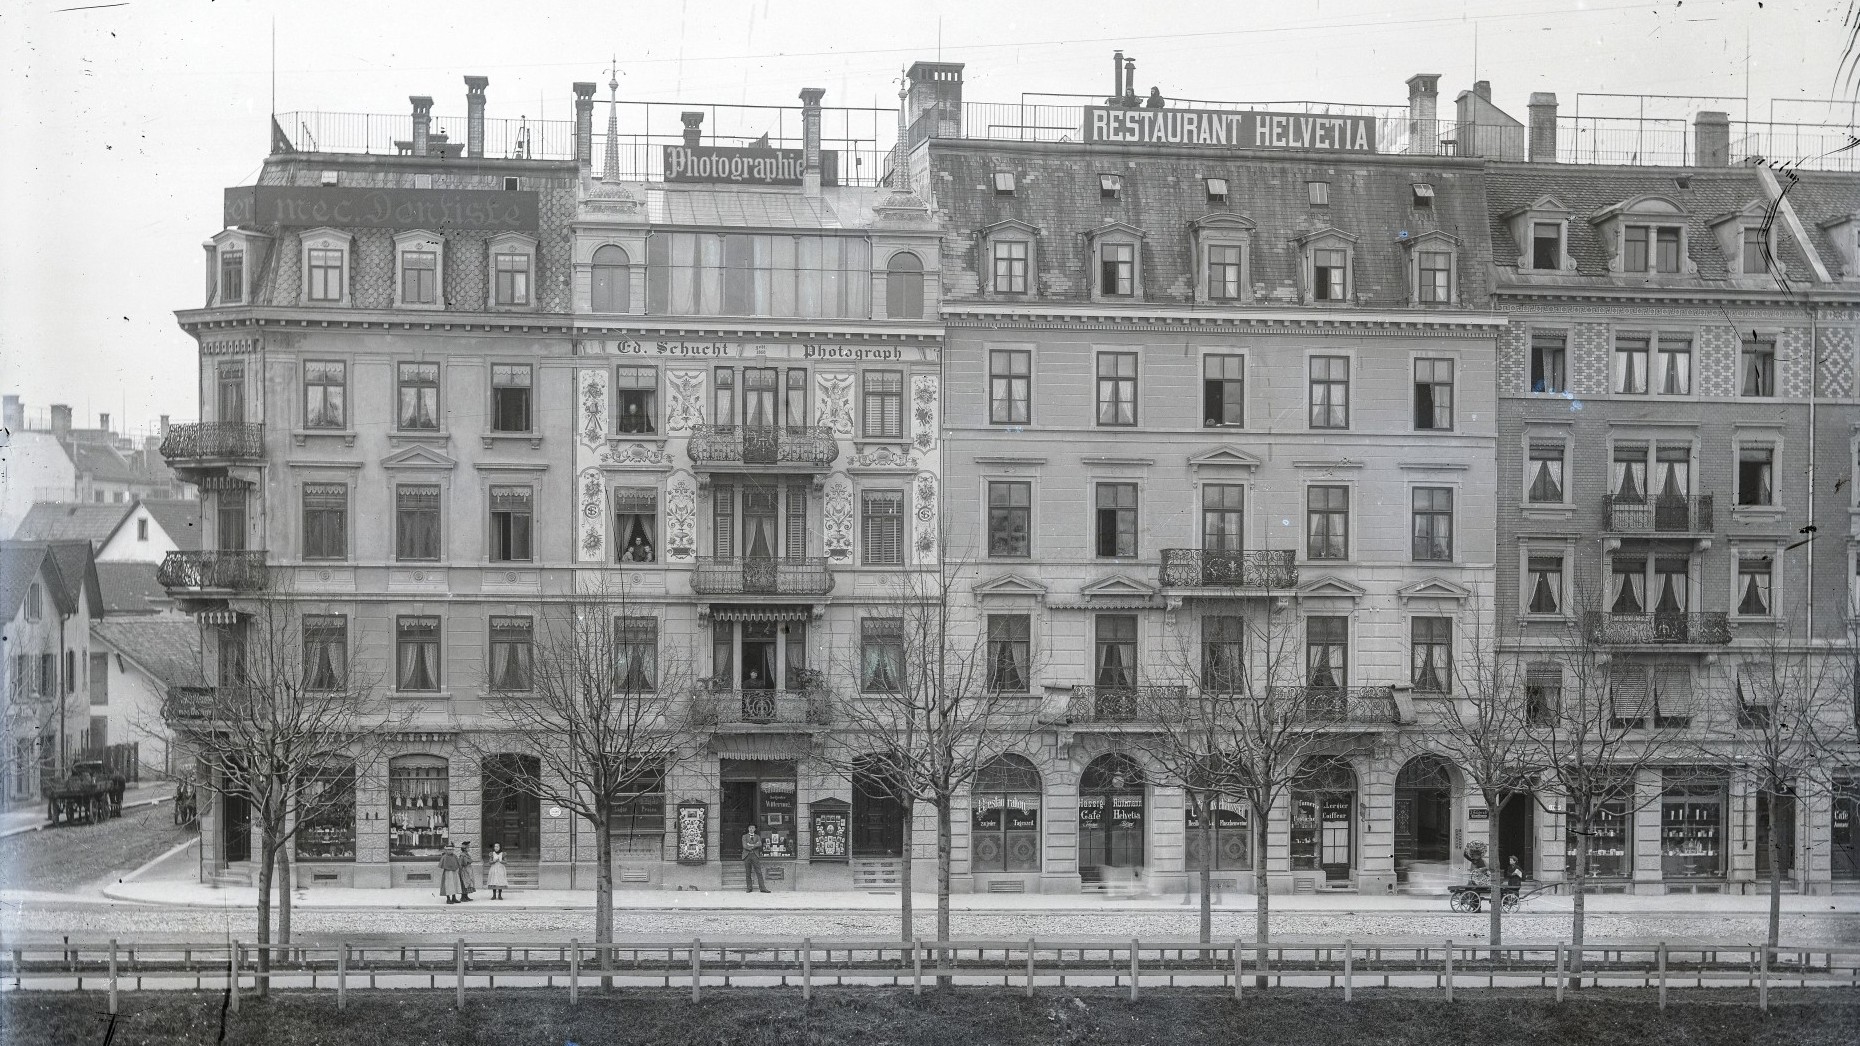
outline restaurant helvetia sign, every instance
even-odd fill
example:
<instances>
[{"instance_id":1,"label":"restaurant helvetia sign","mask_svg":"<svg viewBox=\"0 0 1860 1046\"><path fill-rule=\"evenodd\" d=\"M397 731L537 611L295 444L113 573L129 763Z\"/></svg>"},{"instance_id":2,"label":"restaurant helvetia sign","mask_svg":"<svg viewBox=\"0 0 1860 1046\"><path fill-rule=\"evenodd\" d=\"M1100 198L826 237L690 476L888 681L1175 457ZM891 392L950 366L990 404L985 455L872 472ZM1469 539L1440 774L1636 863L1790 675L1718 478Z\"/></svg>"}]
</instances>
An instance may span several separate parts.
<instances>
[{"instance_id":1,"label":"restaurant helvetia sign","mask_svg":"<svg viewBox=\"0 0 1860 1046\"><path fill-rule=\"evenodd\" d=\"M1093 106L1085 109L1084 140L1088 142L1206 146L1327 151L1376 152L1377 137L1376 119L1368 116L1313 115L1246 111L1170 109L1130 109Z\"/></svg>"}]
</instances>

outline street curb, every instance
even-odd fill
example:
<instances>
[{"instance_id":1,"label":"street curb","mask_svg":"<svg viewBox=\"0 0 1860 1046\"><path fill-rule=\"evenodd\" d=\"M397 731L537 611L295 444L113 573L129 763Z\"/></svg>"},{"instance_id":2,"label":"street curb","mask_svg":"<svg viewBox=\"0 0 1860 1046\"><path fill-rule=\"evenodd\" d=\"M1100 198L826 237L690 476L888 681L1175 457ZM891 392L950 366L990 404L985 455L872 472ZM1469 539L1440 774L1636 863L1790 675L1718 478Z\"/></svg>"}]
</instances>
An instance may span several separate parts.
<instances>
[{"instance_id":1,"label":"street curb","mask_svg":"<svg viewBox=\"0 0 1860 1046\"><path fill-rule=\"evenodd\" d=\"M136 881L143 873L174 856L184 850L199 845L200 839L197 835L179 844L162 854L147 861L119 879L119 883L127 883Z\"/></svg>"},{"instance_id":2,"label":"street curb","mask_svg":"<svg viewBox=\"0 0 1860 1046\"><path fill-rule=\"evenodd\" d=\"M45 830L53 826L48 823L40 823L10 829L0 830L0 840L20 835ZM171 795L124 804L123 811L158 805L172 800Z\"/></svg>"}]
</instances>

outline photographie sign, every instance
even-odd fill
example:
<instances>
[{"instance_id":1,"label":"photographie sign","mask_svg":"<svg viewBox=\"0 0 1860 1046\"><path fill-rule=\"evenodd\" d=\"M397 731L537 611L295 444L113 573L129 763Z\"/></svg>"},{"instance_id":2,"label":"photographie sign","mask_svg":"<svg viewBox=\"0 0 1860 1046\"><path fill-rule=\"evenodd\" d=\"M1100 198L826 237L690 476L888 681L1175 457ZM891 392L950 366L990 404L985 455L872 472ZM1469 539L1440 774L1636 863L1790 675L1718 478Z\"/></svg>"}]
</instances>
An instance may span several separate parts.
<instances>
[{"instance_id":1,"label":"photographie sign","mask_svg":"<svg viewBox=\"0 0 1860 1046\"><path fill-rule=\"evenodd\" d=\"M1086 142L1205 146L1347 152L1377 152L1377 119L1369 116L1296 114L1246 111L1171 109L1132 109L1092 106L1086 108L1083 136Z\"/></svg>"},{"instance_id":2,"label":"photographie sign","mask_svg":"<svg viewBox=\"0 0 1860 1046\"><path fill-rule=\"evenodd\" d=\"M684 803L677 807L677 860L680 865L701 865L707 863L708 817L708 805L701 803Z\"/></svg>"},{"instance_id":3,"label":"photographie sign","mask_svg":"<svg viewBox=\"0 0 1860 1046\"><path fill-rule=\"evenodd\" d=\"M802 185L805 166L804 150L767 148L667 145L663 149L663 177L668 182L700 182L757 185ZM837 151L823 150L821 154L821 185L837 185Z\"/></svg>"},{"instance_id":4,"label":"photographie sign","mask_svg":"<svg viewBox=\"0 0 1860 1046\"><path fill-rule=\"evenodd\" d=\"M306 186L249 186L224 189L224 225L275 225L305 227L372 228L535 232L539 227L539 194L529 190L388 189Z\"/></svg>"}]
</instances>

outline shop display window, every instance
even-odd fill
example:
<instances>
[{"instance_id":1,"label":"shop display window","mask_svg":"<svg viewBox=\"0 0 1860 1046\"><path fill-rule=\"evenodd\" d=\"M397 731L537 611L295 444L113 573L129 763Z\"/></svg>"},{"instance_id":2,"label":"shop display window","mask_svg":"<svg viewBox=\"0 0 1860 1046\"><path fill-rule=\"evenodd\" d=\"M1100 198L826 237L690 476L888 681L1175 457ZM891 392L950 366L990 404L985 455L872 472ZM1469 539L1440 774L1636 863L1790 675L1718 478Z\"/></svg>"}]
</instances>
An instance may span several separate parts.
<instances>
[{"instance_id":1,"label":"shop display window","mask_svg":"<svg viewBox=\"0 0 1860 1046\"><path fill-rule=\"evenodd\" d=\"M399 757L389 764L389 851L391 860L427 860L439 858L449 841L449 803L446 760L435 757Z\"/></svg>"},{"instance_id":2,"label":"shop display window","mask_svg":"<svg viewBox=\"0 0 1860 1046\"><path fill-rule=\"evenodd\" d=\"M1209 800L1213 815L1214 855L1213 869L1218 871L1251 869L1250 853L1251 835L1248 806L1245 800L1229 796L1216 796ZM1200 822L1193 804L1185 802L1186 820L1186 868L1191 874L1203 868L1203 839Z\"/></svg>"},{"instance_id":3,"label":"shop display window","mask_svg":"<svg viewBox=\"0 0 1860 1046\"><path fill-rule=\"evenodd\" d=\"M351 763L323 767L301 777L297 802L300 821L294 837L297 859L307 861L346 861L355 859L356 832L355 805L355 770Z\"/></svg>"},{"instance_id":4,"label":"shop display window","mask_svg":"<svg viewBox=\"0 0 1860 1046\"><path fill-rule=\"evenodd\" d=\"M1722 878L1725 873L1723 849L1724 810L1724 786L1717 782L1669 782L1662 798L1662 873L1664 878Z\"/></svg>"},{"instance_id":5,"label":"shop display window","mask_svg":"<svg viewBox=\"0 0 1860 1046\"><path fill-rule=\"evenodd\" d=\"M1609 800L1599 805L1589 829L1590 834L1588 872L1590 878L1626 878L1631 874L1632 828L1627 799ZM1579 811L1572 805L1568 812L1567 855L1570 874L1575 872L1579 836L1582 828Z\"/></svg>"}]
</instances>

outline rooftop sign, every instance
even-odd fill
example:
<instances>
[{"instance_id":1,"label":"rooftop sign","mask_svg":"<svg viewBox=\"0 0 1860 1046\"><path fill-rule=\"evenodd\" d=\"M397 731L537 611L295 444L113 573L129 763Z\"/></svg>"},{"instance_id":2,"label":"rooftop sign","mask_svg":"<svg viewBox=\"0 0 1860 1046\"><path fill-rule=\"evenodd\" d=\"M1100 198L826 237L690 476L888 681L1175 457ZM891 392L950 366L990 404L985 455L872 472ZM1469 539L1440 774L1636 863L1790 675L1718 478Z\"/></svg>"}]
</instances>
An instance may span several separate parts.
<instances>
[{"instance_id":1,"label":"rooftop sign","mask_svg":"<svg viewBox=\"0 0 1860 1046\"><path fill-rule=\"evenodd\" d=\"M757 185L802 185L805 166L804 151L791 149L665 145L663 157L664 180L668 182L700 182ZM821 185L837 185L837 152L824 149L821 153Z\"/></svg>"},{"instance_id":2,"label":"rooftop sign","mask_svg":"<svg viewBox=\"0 0 1860 1046\"><path fill-rule=\"evenodd\" d=\"M324 226L358 228L508 231L535 232L539 227L538 193L525 190L397 189L291 186L248 186L224 190L224 225Z\"/></svg>"},{"instance_id":3,"label":"rooftop sign","mask_svg":"<svg viewBox=\"0 0 1860 1046\"><path fill-rule=\"evenodd\" d=\"M1375 152L1377 139L1376 119L1368 116L1343 116L1198 109L1133 109L1093 106L1085 108L1084 137L1085 142L1152 144L1331 151Z\"/></svg>"}]
</instances>

